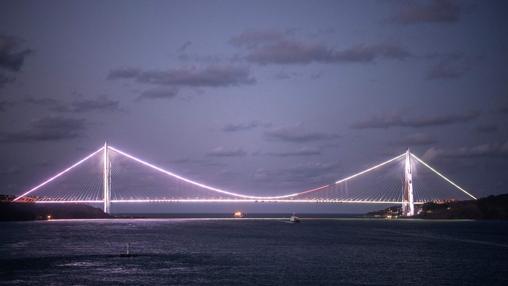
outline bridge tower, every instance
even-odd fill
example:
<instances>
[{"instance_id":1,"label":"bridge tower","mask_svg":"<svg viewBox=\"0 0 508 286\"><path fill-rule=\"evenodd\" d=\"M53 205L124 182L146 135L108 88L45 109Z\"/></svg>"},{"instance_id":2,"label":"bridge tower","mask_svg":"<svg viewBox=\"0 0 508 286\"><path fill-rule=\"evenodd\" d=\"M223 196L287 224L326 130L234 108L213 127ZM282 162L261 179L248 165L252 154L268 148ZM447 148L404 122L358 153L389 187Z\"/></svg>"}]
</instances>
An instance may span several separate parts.
<instances>
[{"instance_id":1,"label":"bridge tower","mask_svg":"<svg viewBox=\"0 0 508 286\"><path fill-rule=\"evenodd\" d=\"M405 156L405 175L403 188L402 201L402 216L414 216L414 207L413 186L412 177L411 158L411 154L409 149L408 149Z\"/></svg>"},{"instance_id":2,"label":"bridge tower","mask_svg":"<svg viewBox=\"0 0 508 286\"><path fill-rule=\"evenodd\" d=\"M103 152L103 199L104 205L103 209L105 213L110 213L110 209L111 189L111 163L109 159L108 148L107 142L105 142Z\"/></svg>"}]
</instances>

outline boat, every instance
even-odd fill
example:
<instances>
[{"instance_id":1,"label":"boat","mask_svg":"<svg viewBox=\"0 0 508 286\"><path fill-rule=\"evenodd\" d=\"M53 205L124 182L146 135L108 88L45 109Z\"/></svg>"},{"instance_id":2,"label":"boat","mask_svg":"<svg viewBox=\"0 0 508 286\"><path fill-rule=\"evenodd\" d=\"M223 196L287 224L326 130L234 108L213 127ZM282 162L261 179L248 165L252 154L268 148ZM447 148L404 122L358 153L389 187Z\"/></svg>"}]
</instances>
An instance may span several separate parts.
<instances>
[{"instance_id":1,"label":"boat","mask_svg":"<svg viewBox=\"0 0 508 286\"><path fill-rule=\"evenodd\" d=\"M298 217L294 214L289 218L289 222L294 223L300 223L301 221L299 217Z\"/></svg>"},{"instance_id":2,"label":"boat","mask_svg":"<svg viewBox=\"0 0 508 286\"><path fill-rule=\"evenodd\" d=\"M120 257L129 257L133 256L130 251L130 243L126 243L126 252L124 254L120 254Z\"/></svg>"},{"instance_id":3,"label":"boat","mask_svg":"<svg viewBox=\"0 0 508 286\"><path fill-rule=\"evenodd\" d=\"M234 218L244 218L246 216L245 213L244 213L240 211L235 211L233 215Z\"/></svg>"}]
</instances>

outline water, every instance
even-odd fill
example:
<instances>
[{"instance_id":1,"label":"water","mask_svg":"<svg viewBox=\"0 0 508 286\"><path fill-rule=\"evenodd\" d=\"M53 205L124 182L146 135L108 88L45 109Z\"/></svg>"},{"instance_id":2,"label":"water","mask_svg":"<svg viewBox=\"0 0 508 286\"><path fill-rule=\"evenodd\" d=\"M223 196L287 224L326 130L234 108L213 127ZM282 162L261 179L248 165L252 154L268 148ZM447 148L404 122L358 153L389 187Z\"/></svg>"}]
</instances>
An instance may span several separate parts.
<instances>
[{"instance_id":1,"label":"water","mask_svg":"<svg viewBox=\"0 0 508 286\"><path fill-rule=\"evenodd\" d=\"M350 219L306 220L299 224L292 224L277 220L135 219L48 221L0 223L0 284L13 285L87 285L102 284L157 285L389 285L508 285L508 222L466 221L431 221ZM134 256L121 258L128 242Z\"/></svg>"}]
</instances>

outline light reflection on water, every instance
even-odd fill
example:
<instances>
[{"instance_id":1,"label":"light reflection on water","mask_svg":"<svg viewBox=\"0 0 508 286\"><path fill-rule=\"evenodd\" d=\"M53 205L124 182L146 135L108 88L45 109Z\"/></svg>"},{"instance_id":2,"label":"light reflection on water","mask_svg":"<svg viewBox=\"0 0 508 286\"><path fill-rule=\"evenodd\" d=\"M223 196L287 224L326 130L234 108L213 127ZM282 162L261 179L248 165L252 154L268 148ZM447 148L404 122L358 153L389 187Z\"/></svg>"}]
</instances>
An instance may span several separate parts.
<instances>
[{"instance_id":1,"label":"light reflection on water","mask_svg":"<svg viewBox=\"0 0 508 286\"><path fill-rule=\"evenodd\" d=\"M0 223L0 283L19 284L89 285L102 283L146 285L150 284L197 285L308 285L312 284L331 285L389 285L398 284L421 285L508 285L508 223L480 221L424 221L398 220L393 221L358 219L306 220L300 224L289 224L282 220L208 219L117 219L113 220L78 220ZM122 257L128 242L133 256Z\"/></svg>"}]
</instances>

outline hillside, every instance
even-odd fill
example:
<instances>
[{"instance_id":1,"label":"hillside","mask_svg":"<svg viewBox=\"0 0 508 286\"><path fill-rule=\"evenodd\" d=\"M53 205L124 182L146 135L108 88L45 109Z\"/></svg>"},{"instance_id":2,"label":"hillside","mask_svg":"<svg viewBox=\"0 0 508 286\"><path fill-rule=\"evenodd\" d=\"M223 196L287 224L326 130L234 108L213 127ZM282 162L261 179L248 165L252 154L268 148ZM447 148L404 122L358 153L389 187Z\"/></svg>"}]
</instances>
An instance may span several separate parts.
<instances>
[{"instance_id":1,"label":"hillside","mask_svg":"<svg viewBox=\"0 0 508 286\"><path fill-rule=\"evenodd\" d=\"M24 203L0 202L0 221L11 221L34 220L61 219L79 219L102 218L110 218L111 216L105 213L100 209L88 205L80 204L46 204Z\"/></svg>"},{"instance_id":2,"label":"hillside","mask_svg":"<svg viewBox=\"0 0 508 286\"><path fill-rule=\"evenodd\" d=\"M429 202L417 207L415 218L430 219L496 219L503 220L508 219L508 194L502 194L504 195L491 196L474 200L460 201L438 202ZM366 215L369 217L396 217L401 215L401 206L393 206L383 210L371 212Z\"/></svg>"},{"instance_id":3,"label":"hillside","mask_svg":"<svg viewBox=\"0 0 508 286\"><path fill-rule=\"evenodd\" d=\"M420 214L415 217L419 218L432 219L508 219L508 194L504 194L502 195L485 197L477 200L460 201L456 201L444 203L427 203L422 206L422 210Z\"/></svg>"}]
</instances>

